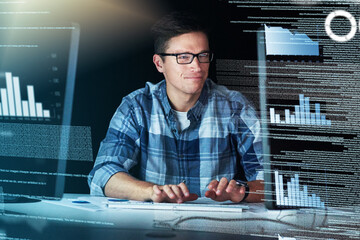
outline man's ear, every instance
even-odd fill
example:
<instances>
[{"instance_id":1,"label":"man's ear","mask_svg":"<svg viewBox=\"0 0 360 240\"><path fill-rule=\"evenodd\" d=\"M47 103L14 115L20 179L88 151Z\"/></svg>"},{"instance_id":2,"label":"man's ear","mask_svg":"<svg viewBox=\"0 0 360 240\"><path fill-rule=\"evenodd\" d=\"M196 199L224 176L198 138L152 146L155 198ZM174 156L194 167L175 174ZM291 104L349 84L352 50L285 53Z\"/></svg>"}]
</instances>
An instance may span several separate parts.
<instances>
[{"instance_id":1,"label":"man's ear","mask_svg":"<svg viewBox=\"0 0 360 240\"><path fill-rule=\"evenodd\" d=\"M155 54L153 56L153 62L155 65L157 69L160 73L163 73L163 61L161 57L159 55Z\"/></svg>"}]
</instances>

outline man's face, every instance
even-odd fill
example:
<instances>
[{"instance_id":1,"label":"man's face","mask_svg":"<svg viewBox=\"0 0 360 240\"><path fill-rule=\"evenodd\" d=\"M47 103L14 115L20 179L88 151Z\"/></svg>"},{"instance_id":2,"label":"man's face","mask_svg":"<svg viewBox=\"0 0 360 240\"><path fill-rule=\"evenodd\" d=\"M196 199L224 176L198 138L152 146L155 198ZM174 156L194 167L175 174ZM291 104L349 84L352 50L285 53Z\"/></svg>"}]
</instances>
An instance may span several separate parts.
<instances>
[{"instance_id":1,"label":"man's face","mask_svg":"<svg viewBox=\"0 0 360 240\"><path fill-rule=\"evenodd\" d=\"M208 77L209 63L200 63L196 56L190 64L178 64L175 56L166 56L163 62L159 55L154 55L154 62L159 72L163 73L165 77L167 85L167 93L170 98L174 97L177 99L199 97L205 81ZM201 32L191 32L174 37L169 40L167 49L164 53L190 53L197 54L203 52L209 51L209 46L207 36Z\"/></svg>"}]
</instances>

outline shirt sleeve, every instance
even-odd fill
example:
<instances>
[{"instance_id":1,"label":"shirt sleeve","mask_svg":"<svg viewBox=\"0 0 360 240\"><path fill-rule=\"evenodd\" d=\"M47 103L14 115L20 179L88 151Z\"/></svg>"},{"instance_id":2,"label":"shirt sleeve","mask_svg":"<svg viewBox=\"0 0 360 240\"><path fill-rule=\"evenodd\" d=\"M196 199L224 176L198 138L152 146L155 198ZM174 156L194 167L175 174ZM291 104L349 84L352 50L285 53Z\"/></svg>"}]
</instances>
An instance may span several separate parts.
<instances>
[{"instance_id":1,"label":"shirt sleeve","mask_svg":"<svg viewBox=\"0 0 360 240\"><path fill-rule=\"evenodd\" d=\"M88 177L88 182L90 189L90 194L93 195L104 196L104 188L110 177L118 172L124 172L128 173L131 168L137 164L139 153L139 141L140 135L135 113L134 108L128 99L125 97L111 120L105 139L101 142L97 157L93 168Z\"/></svg>"},{"instance_id":2,"label":"shirt sleeve","mask_svg":"<svg viewBox=\"0 0 360 240\"><path fill-rule=\"evenodd\" d=\"M241 162L247 181L264 180L263 161L263 153L261 137L261 130L260 123L257 117L254 109L251 105L245 104L240 113L238 121L238 130L239 134L238 138L238 151L242 157Z\"/></svg>"}]
</instances>

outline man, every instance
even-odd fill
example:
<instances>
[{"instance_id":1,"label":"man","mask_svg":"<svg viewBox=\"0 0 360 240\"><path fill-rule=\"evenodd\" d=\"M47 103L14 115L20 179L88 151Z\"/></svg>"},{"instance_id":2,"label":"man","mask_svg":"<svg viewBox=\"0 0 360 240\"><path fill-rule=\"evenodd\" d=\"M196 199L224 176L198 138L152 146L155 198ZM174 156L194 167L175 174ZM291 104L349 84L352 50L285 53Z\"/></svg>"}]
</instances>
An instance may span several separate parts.
<instances>
[{"instance_id":1,"label":"man","mask_svg":"<svg viewBox=\"0 0 360 240\"><path fill-rule=\"evenodd\" d=\"M189 14L179 13L172 13L163 18L152 27L155 37L155 53L152 60L158 70L166 79L155 85L147 83L145 87L134 92L125 97L111 120L106 138L102 141L94 167L89 177L90 194L144 201L165 202L178 202L191 201L203 196L219 201L230 200L234 202L258 202L263 199L262 166L260 132L260 126L254 110L240 93L228 90L224 87L217 85L208 78L209 66L213 56L210 50L206 31L198 21Z\"/></svg>"}]
</instances>

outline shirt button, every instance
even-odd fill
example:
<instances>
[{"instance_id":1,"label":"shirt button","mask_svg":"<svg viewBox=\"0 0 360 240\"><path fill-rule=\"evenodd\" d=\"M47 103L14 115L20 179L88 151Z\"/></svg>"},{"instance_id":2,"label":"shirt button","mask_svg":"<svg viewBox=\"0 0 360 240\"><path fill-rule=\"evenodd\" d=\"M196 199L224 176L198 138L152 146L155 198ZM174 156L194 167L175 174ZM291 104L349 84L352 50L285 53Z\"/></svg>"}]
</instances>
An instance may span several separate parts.
<instances>
[{"instance_id":1,"label":"shirt button","mask_svg":"<svg viewBox=\"0 0 360 240\"><path fill-rule=\"evenodd\" d=\"M179 158L183 158L184 156L185 155L181 154L180 153Z\"/></svg>"}]
</instances>

